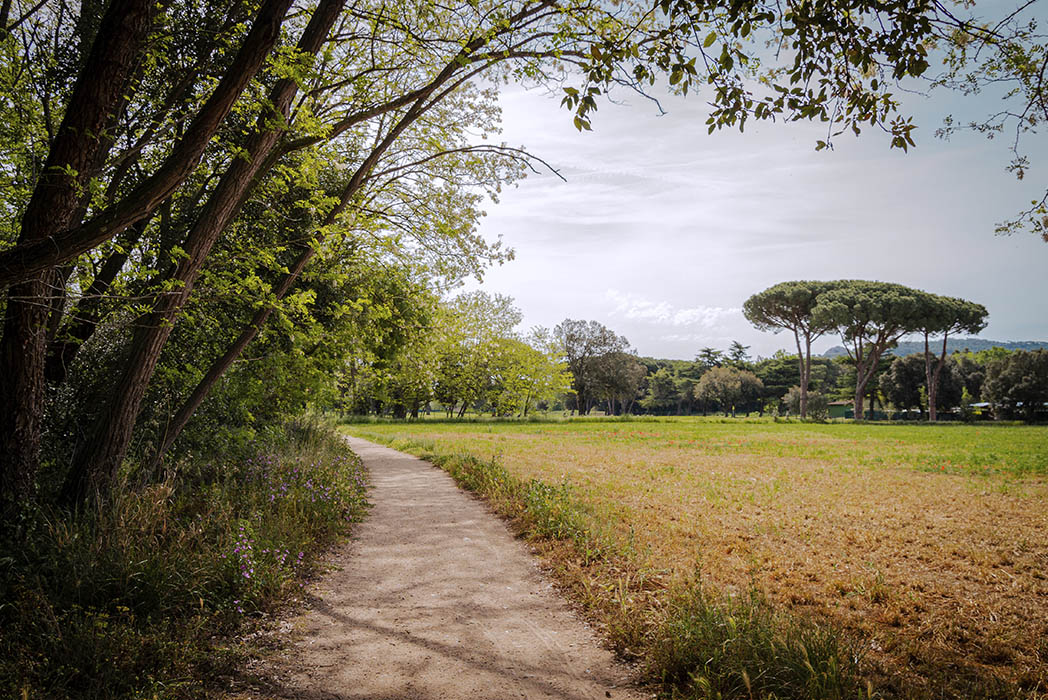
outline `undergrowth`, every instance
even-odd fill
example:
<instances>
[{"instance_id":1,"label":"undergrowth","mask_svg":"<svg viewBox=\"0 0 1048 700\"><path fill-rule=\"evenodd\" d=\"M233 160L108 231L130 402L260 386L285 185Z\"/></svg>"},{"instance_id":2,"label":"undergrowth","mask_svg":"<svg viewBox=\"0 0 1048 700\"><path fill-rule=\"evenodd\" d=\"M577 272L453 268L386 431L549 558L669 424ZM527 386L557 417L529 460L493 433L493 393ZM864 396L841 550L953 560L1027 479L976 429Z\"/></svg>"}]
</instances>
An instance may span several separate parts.
<instances>
[{"instance_id":1,"label":"undergrowth","mask_svg":"<svg viewBox=\"0 0 1048 700\"><path fill-rule=\"evenodd\" d=\"M613 533L567 482L557 485L514 477L494 459L485 461L468 454L442 454L431 441L392 438L374 433L365 436L426 459L450 473L460 485L486 498L496 511L512 520L520 533L551 553L559 580L571 589L575 600L600 621L617 653L640 662L646 677L662 686L664 696L676 700L787 700L853 700L873 697L872 689L860 680L858 647L837 630L778 610L755 589L745 596L719 596L705 588L697 574L685 580L667 581L663 573L639 567L632 543Z\"/></svg>"},{"instance_id":2,"label":"undergrowth","mask_svg":"<svg viewBox=\"0 0 1048 700\"><path fill-rule=\"evenodd\" d=\"M279 440L251 445L245 457L220 456L181 465L179 474L155 485L133 488L126 482L110 503L76 514L56 509L41 509L29 533L18 543L4 543L0 557L0 698L204 698L210 681L233 672L241 657L231 637L285 600L318 552L364 515L366 482L362 465L332 431L316 425L296 424Z\"/></svg>"}]
</instances>

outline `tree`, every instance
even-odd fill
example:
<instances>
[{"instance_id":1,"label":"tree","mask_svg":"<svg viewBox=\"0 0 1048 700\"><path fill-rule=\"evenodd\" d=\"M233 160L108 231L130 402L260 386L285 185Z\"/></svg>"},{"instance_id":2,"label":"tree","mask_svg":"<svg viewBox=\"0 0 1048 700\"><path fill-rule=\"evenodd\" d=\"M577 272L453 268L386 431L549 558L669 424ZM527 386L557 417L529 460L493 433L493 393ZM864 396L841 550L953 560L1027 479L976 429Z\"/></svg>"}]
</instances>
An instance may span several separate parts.
<instances>
[{"instance_id":1,"label":"tree","mask_svg":"<svg viewBox=\"0 0 1048 700\"><path fill-rule=\"evenodd\" d=\"M925 346L924 351L925 382L928 402L929 421L937 421L937 406L941 373L947 361L947 342L950 334L959 333L977 334L986 326L988 313L984 306L959 298L931 295L927 308L923 314L923 320L916 330L922 334ZM930 351L929 337L942 335L942 348L935 362Z\"/></svg>"},{"instance_id":2,"label":"tree","mask_svg":"<svg viewBox=\"0 0 1048 700\"><path fill-rule=\"evenodd\" d=\"M746 346L734 339L730 346L727 355L727 361L738 368L742 369L749 364L749 355L748 351L750 346Z\"/></svg>"},{"instance_id":3,"label":"tree","mask_svg":"<svg viewBox=\"0 0 1048 700\"><path fill-rule=\"evenodd\" d=\"M808 401L809 417L817 419L825 419L828 415L828 411L829 403L827 397L821 392L817 391L813 391L808 393ZM800 408L801 391L799 386L792 386L788 391L783 399L786 404L789 411L799 414Z\"/></svg>"},{"instance_id":4,"label":"tree","mask_svg":"<svg viewBox=\"0 0 1048 700\"><path fill-rule=\"evenodd\" d=\"M1014 6L982 7L985 17L968 28L947 34L940 45L946 49L945 72L932 81L935 87L944 86L968 95L978 95L988 88L1004 102L1002 107L996 99L993 111L986 117L974 119L959 119L950 114L936 135L947 139L961 131L968 130L991 139L1004 135L1010 159L1006 169L1022 181L1030 170L1029 148L1023 140L1041 130L1048 115L1048 85L1045 81L1044 61L1048 51L1036 3L1022 3ZM1030 207L996 226L997 233L1009 234L1024 229L1032 231L1048 243L1048 188L1043 195L1032 202Z\"/></svg>"},{"instance_id":5,"label":"tree","mask_svg":"<svg viewBox=\"0 0 1048 700\"><path fill-rule=\"evenodd\" d=\"M957 380L968 394L972 401L980 401L982 386L985 376L985 363L979 360L976 355L968 352L959 352L949 356L953 363L952 370Z\"/></svg>"},{"instance_id":6,"label":"tree","mask_svg":"<svg viewBox=\"0 0 1048 700\"><path fill-rule=\"evenodd\" d=\"M910 355L905 357L896 357L891 363L890 368L879 377L879 389L888 401L893 405L896 410L906 411L917 407L923 420L925 413L925 402L928 395L924 392L925 372L925 358L920 355Z\"/></svg>"},{"instance_id":7,"label":"tree","mask_svg":"<svg viewBox=\"0 0 1048 700\"><path fill-rule=\"evenodd\" d=\"M532 362L527 365L525 375L527 379L527 395L523 405L522 415L526 416L532 407L547 405L571 387L571 375L567 367L563 352L549 328L537 326L531 329L525 339L525 343L532 349Z\"/></svg>"},{"instance_id":8,"label":"tree","mask_svg":"<svg viewBox=\"0 0 1048 700\"><path fill-rule=\"evenodd\" d=\"M638 360L634 354L623 351L614 351L602 354L590 359L587 372L591 379L591 394L594 399L601 399L605 401L608 415L617 415L616 406L620 407L621 413L630 413L634 401L637 397L647 373L646 368Z\"/></svg>"},{"instance_id":9,"label":"tree","mask_svg":"<svg viewBox=\"0 0 1048 700\"><path fill-rule=\"evenodd\" d=\"M744 315L757 329L777 333L784 329L792 331L796 343L800 380L800 417L807 418L807 393L811 383L811 342L834 328L834 324L830 318L815 319L813 313L820 295L835 288L836 282L797 281L780 283L750 297L743 305Z\"/></svg>"},{"instance_id":10,"label":"tree","mask_svg":"<svg viewBox=\"0 0 1048 700\"><path fill-rule=\"evenodd\" d=\"M114 1L102 21L90 52L85 47L82 71L92 80L80 80L73 90L30 198L25 204L17 240L20 245L33 245L76 222L85 188L99 170L110 142L102 136L122 99L125 84L131 79L137 58L155 22L157 4L143 0ZM61 273L45 266L21 277L8 291L3 334L0 338L0 402L3 406L0 433L0 515L5 520L34 497L43 403L43 367L48 313ZM7 11L2 12L6 33Z\"/></svg>"},{"instance_id":11,"label":"tree","mask_svg":"<svg viewBox=\"0 0 1048 700\"><path fill-rule=\"evenodd\" d=\"M759 379L751 372L731 367L718 367L710 370L702 376L695 388L696 397L703 401L716 401L726 415L735 416L736 406L742 402L757 399L760 395L763 385Z\"/></svg>"},{"instance_id":12,"label":"tree","mask_svg":"<svg viewBox=\"0 0 1048 700\"><path fill-rule=\"evenodd\" d=\"M505 372L520 342L515 331L523 316L508 296L477 291L459 295L443 305L442 312L434 333L437 340L437 353L434 397L452 411L459 405L459 417L486 395L493 395L492 376L499 366Z\"/></svg>"},{"instance_id":13,"label":"tree","mask_svg":"<svg viewBox=\"0 0 1048 700\"><path fill-rule=\"evenodd\" d=\"M814 324L820 328L836 328L855 367L856 379L854 398L854 414L860 421L864 413L864 396L867 386L878 368L883 353L904 335L918 329L930 310L930 296L924 293L895 283L852 281L836 281L831 288L819 294L811 314Z\"/></svg>"},{"instance_id":14,"label":"tree","mask_svg":"<svg viewBox=\"0 0 1048 700\"><path fill-rule=\"evenodd\" d=\"M711 347L706 347L701 349L696 356L695 361L708 369L717 367L721 367L725 360L725 356L724 352Z\"/></svg>"},{"instance_id":15,"label":"tree","mask_svg":"<svg viewBox=\"0 0 1048 700\"><path fill-rule=\"evenodd\" d=\"M799 376L797 358L783 350L779 350L768 358L763 358L757 361L753 370L764 386L763 395L765 405L777 406L790 389L795 386L799 386ZM799 415L799 403L796 414Z\"/></svg>"},{"instance_id":16,"label":"tree","mask_svg":"<svg viewBox=\"0 0 1048 700\"><path fill-rule=\"evenodd\" d=\"M931 398L926 386L926 357L920 353L901 357L895 357L888 370L882 374L879 380L879 388L884 395L897 409L906 410L917 407L923 419L926 405L930 413ZM944 408L951 408L959 404L962 392L965 388L956 359L952 355L946 359L937 379L937 392L939 405Z\"/></svg>"},{"instance_id":17,"label":"tree","mask_svg":"<svg viewBox=\"0 0 1048 700\"><path fill-rule=\"evenodd\" d=\"M642 409L647 412L656 414L671 413L679 404L677 378L672 370L667 367L661 367L647 376L647 387L645 395L639 402Z\"/></svg>"},{"instance_id":18,"label":"tree","mask_svg":"<svg viewBox=\"0 0 1048 700\"><path fill-rule=\"evenodd\" d=\"M982 389L982 398L993 405L995 414L1022 415L1026 421L1034 421L1039 413L1043 412L1048 401L1048 351L1038 350L1033 352L1019 351L1012 352L1006 357L990 361L986 367L986 374Z\"/></svg>"},{"instance_id":19,"label":"tree","mask_svg":"<svg viewBox=\"0 0 1048 700\"><path fill-rule=\"evenodd\" d=\"M628 353L629 345L627 338L618 335L598 322L566 319L554 328L553 334L563 351L572 377L572 387L576 394L576 406L580 415L586 415L597 398L597 375L598 366L593 361L611 353Z\"/></svg>"}]
</instances>

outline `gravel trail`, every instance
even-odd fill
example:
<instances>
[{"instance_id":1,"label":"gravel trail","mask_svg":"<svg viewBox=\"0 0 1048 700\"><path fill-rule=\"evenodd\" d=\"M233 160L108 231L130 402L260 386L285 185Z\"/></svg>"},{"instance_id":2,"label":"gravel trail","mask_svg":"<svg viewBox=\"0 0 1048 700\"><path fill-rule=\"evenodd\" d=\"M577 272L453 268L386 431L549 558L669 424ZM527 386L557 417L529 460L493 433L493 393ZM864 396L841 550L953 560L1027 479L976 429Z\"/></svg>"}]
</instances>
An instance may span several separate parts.
<instances>
[{"instance_id":1,"label":"gravel trail","mask_svg":"<svg viewBox=\"0 0 1048 700\"><path fill-rule=\"evenodd\" d=\"M334 557L338 569L322 578L314 588L308 610L294 622L300 633L275 691L281 696L306 699L435 700L520 698L574 700L609 698L637 700L646 696L628 686L628 673L599 643L592 630L570 612L525 547L482 502L458 489L449 476L425 461L360 439L347 439L373 474L372 509L351 540Z\"/></svg>"}]
</instances>

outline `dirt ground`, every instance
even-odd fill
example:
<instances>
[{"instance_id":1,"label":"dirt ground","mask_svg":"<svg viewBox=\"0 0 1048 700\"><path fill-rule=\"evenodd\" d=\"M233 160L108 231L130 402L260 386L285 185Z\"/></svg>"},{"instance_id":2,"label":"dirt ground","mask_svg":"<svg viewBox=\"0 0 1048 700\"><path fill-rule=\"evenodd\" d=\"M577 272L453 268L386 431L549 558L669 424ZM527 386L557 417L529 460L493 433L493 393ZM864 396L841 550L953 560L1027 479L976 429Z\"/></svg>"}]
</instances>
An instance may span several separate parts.
<instances>
[{"instance_id":1,"label":"dirt ground","mask_svg":"<svg viewBox=\"0 0 1048 700\"><path fill-rule=\"evenodd\" d=\"M349 442L373 474L372 511L353 539L332 556L334 571L317 582L307 596L308 609L290 622L294 646L280 659L270 661L264 674L269 680L263 696L319 700L354 698L412 700L472 698L586 699L613 698L636 700L647 696L629 685L629 669L616 663L610 652L601 647L593 631L567 608L524 545L481 502L458 489L446 473L414 457L352 437Z\"/></svg>"}]
</instances>

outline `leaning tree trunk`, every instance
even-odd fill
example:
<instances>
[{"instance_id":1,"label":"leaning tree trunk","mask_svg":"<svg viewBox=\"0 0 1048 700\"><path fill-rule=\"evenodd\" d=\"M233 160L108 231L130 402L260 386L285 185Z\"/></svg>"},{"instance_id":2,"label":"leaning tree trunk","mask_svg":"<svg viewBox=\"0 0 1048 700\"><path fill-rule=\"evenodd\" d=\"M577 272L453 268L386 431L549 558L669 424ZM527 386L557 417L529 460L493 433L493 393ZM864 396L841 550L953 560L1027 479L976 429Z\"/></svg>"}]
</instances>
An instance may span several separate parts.
<instances>
[{"instance_id":1,"label":"leaning tree trunk","mask_svg":"<svg viewBox=\"0 0 1048 700\"><path fill-rule=\"evenodd\" d=\"M207 254L242 202L261 163L279 138L280 130L265 126L271 117L268 112L258 121L259 127L247 149L249 160L237 159L233 161L187 236L184 246L186 256L181 259L170 279L183 285L177 291L161 296L153 312L147 315L136 331L125 368L107 406L100 415L86 441L76 451L62 493L66 502L78 502L91 493L104 494L120 466L130 440L140 404L163 347L172 329L172 321L187 300ZM260 69L276 44L284 18L291 4L291 0L268 0L259 12L257 19L225 76L201 112L191 131L217 130L236 99ZM273 109L285 118L296 89L294 82L284 78L274 86L270 99ZM317 44L327 36L325 29Z\"/></svg>"},{"instance_id":2,"label":"leaning tree trunk","mask_svg":"<svg viewBox=\"0 0 1048 700\"><path fill-rule=\"evenodd\" d=\"M120 104L158 7L150 0L114 0L103 18L96 37L71 96L42 173L23 216L18 244L46 242L51 236L73 225L82 199L82 189L95 172L100 152L106 148L105 129ZM9 288L0 351L0 514L5 520L34 496L43 411L44 375L49 299L60 280L58 273L46 267Z\"/></svg>"},{"instance_id":3,"label":"leaning tree trunk","mask_svg":"<svg viewBox=\"0 0 1048 700\"><path fill-rule=\"evenodd\" d=\"M854 420L864 420L864 404L866 387L876 372L882 351L872 351L870 355L863 358L862 354L856 351L856 372L857 378L854 405Z\"/></svg>"}]
</instances>

